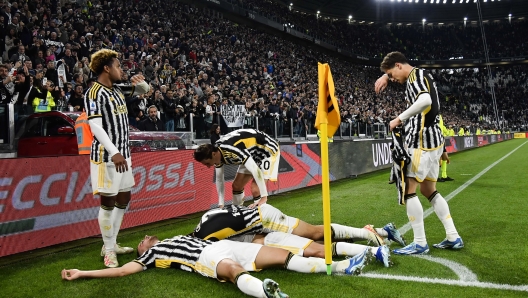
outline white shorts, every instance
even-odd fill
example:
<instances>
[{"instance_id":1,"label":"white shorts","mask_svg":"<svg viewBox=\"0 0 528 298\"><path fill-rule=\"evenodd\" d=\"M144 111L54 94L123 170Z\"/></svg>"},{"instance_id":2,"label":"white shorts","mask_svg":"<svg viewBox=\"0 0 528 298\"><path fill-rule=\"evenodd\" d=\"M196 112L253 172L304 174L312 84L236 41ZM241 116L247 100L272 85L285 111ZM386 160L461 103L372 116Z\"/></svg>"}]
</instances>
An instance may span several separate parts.
<instances>
[{"instance_id":1,"label":"white shorts","mask_svg":"<svg viewBox=\"0 0 528 298\"><path fill-rule=\"evenodd\" d=\"M121 191L128 191L136 184L132 172L132 167L131 158L126 159L128 166L128 170L123 173L118 173L113 162L104 163L104 162L98 164L91 161L90 169L93 194L102 194L106 196L112 196L116 195Z\"/></svg>"},{"instance_id":2,"label":"white shorts","mask_svg":"<svg viewBox=\"0 0 528 298\"><path fill-rule=\"evenodd\" d=\"M409 148L408 151L411 157L411 162L407 168L407 177L413 177L419 182L423 182L424 180L435 181L437 180L439 171L438 170L439 161L441 156L443 152L443 147L441 147L431 151L426 151L421 149Z\"/></svg>"},{"instance_id":3,"label":"white shorts","mask_svg":"<svg viewBox=\"0 0 528 298\"><path fill-rule=\"evenodd\" d=\"M263 229L263 233L280 232L291 234L294 229L298 226L300 219L288 216L283 213L278 209L268 204L262 204L259 208L262 220Z\"/></svg>"},{"instance_id":4,"label":"white shorts","mask_svg":"<svg viewBox=\"0 0 528 298\"><path fill-rule=\"evenodd\" d=\"M269 157L263 160L260 166L260 168L263 174L263 178L266 180L277 181L279 165L280 161L280 150L278 150L276 154ZM239 167L237 172L243 174L247 174L251 175L252 174L242 163Z\"/></svg>"},{"instance_id":5,"label":"white shorts","mask_svg":"<svg viewBox=\"0 0 528 298\"><path fill-rule=\"evenodd\" d=\"M268 246L281 248L289 251L294 254L299 256L303 256L304 251L313 241L313 240L295 235L281 232L273 232L266 235L264 239L264 245Z\"/></svg>"},{"instance_id":6,"label":"white shorts","mask_svg":"<svg viewBox=\"0 0 528 298\"><path fill-rule=\"evenodd\" d=\"M220 262L225 259L230 259L238 263L247 271L260 271L255 268L255 260L262 246L259 244L238 242L227 240L221 240L210 245L204 248L195 266L197 272L205 276L213 278L217 278L217 267Z\"/></svg>"}]
</instances>

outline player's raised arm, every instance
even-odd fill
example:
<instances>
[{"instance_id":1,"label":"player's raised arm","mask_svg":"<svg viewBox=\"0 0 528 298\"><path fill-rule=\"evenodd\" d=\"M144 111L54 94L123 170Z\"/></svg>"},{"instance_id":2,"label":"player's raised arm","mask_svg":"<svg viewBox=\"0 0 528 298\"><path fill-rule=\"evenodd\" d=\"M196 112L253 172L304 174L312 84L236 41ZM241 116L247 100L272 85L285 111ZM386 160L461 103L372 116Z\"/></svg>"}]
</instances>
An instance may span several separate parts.
<instances>
[{"instance_id":1,"label":"player's raised arm","mask_svg":"<svg viewBox=\"0 0 528 298\"><path fill-rule=\"evenodd\" d=\"M132 96L136 95L145 94L149 92L150 90L150 84L146 83L145 79L143 75L137 74L139 75L135 75L130 78L130 84L118 84L118 85L122 92L124 96Z\"/></svg>"}]
</instances>

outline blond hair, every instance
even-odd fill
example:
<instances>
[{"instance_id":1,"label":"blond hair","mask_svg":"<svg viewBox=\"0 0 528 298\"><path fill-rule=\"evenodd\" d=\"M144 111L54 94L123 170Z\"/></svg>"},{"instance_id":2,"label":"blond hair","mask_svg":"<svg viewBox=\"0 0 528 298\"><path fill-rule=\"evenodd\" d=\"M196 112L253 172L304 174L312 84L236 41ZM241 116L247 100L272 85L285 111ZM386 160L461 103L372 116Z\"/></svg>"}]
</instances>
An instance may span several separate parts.
<instances>
[{"instance_id":1,"label":"blond hair","mask_svg":"<svg viewBox=\"0 0 528 298\"><path fill-rule=\"evenodd\" d=\"M103 49L98 51L91 56L91 61L89 65L89 68L98 75L100 75L104 70L104 66L111 66L112 63L114 58L117 59L119 54L115 51L107 49Z\"/></svg>"}]
</instances>

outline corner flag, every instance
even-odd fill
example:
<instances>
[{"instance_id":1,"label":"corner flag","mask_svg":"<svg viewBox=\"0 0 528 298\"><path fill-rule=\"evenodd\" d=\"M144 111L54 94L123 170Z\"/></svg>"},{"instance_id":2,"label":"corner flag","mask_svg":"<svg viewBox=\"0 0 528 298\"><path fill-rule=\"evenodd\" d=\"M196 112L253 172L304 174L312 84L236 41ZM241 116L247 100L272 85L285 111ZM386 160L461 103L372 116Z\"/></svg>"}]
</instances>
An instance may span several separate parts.
<instances>
[{"instance_id":1,"label":"corner flag","mask_svg":"<svg viewBox=\"0 0 528 298\"><path fill-rule=\"evenodd\" d=\"M318 77L319 99L315 126L321 133L320 141L321 145L321 163L323 210L324 238L325 258L325 262L327 266L327 274L331 275L332 253L331 247L330 204L329 175L328 141L328 137L333 136L339 127L341 122L338 104L334 94L334 84L329 65L318 63Z\"/></svg>"},{"instance_id":2,"label":"corner flag","mask_svg":"<svg viewBox=\"0 0 528 298\"><path fill-rule=\"evenodd\" d=\"M328 123L328 137L332 137L339 127L341 122L340 113L337 100L335 97L335 89L333 80L329 65L318 63L318 75L319 95L319 99L315 123L315 127L321 131L320 124L323 123Z\"/></svg>"}]
</instances>

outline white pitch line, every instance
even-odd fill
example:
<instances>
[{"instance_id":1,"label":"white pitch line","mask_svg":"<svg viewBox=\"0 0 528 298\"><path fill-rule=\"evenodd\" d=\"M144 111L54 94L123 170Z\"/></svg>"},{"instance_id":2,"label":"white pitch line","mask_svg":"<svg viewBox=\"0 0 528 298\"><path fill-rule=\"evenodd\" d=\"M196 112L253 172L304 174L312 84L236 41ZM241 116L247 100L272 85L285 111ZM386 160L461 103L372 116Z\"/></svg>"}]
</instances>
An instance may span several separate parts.
<instances>
[{"instance_id":1,"label":"white pitch line","mask_svg":"<svg viewBox=\"0 0 528 298\"><path fill-rule=\"evenodd\" d=\"M459 280L451 279L425 278L426 277L406 276L394 275L370 273L361 274L360 276L365 277L383 279L388 279L419 282L461 286L508 290L523 291L528 292L528 285L519 285L497 284L486 282L479 282L476 275L468 268L460 264L450 260L424 255L426 256L414 255L412 257L417 257L441 264L451 269L458 276ZM503 160L508 157L528 142L528 140L486 168L462 185L445 197L446 201L450 200L486 173ZM399 229L401 234L404 234L412 229L410 223L407 223ZM434 212L433 208L429 208L424 213L424 219Z\"/></svg>"},{"instance_id":2,"label":"white pitch line","mask_svg":"<svg viewBox=\"0 0 528 298\"><path fill-rule=\"evenodd\" d=\"M486 173L499 163L512 154L528 142L528 140L522 144L489 166L476 175L465 183L449 194L445 198L446 201L450 201L454 197L461 192ZM411 230L411 224L407 223L398 229L402 235L406 233ZM434 210L432 207L424 211L424 219L426 218L434 212Z\"/></svg>"},{"instance_id":3,"label":"white pitch line","mask_svg":"<svg viewBox=\"0 0 528 298\"><path fill-rule=\"evenodd\" d=\"M466 267L456 262L442 258L435 257L428 255L414 255L414 257L422 258L427 260L441 264L453 270L458 277L460 281L467 282L478 282L477 275L470 270Z\"/></svg>"},{"instance_id":4,"label":"white pitch line","mask_svg":"<svg viewBox=\"0 0 528 298\"><path fill-rule=\"evenodd\" d=\"M434 278L416 277L410 276L406 276L383 274L367 273L363 273L357 276L360 277L386 279L408 281L439 284L459 286L470 287L488 288L491 289L508 290L521 291L528 292L528 285L519 285L497 284L487 282L469 281L455 280Z\"/></svg>"}]
</instances>

